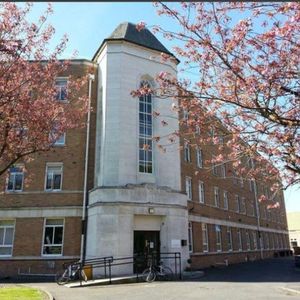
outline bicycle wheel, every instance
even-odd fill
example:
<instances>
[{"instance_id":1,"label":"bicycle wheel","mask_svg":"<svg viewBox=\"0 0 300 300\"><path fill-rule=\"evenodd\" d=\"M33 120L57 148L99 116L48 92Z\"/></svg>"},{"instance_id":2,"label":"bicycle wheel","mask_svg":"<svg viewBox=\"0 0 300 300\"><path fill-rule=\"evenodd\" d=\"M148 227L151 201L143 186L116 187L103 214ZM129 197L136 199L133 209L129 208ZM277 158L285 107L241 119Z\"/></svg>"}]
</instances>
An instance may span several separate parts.
<instances>
[{"instance_id":1,"label":"bicycle wheel","mask_svg":"<svg viewBox=\"0 0 300 300\"><path fill-rule=\"evenodd\" d=\"M68 274L68 270L67 269L62 272L63 271L58 271L55 276L55 280L58 285L63 285L67 283L70 279L70 278Z\"/></svg>"},{"instance_id":2,"label":"bicycle wheel","mask_svg":"<svg viewBox=\"0 0 300 300\"><path fill-rule=\"evenodd\" d=\"M172 269L166 266L162 266L162 269L160 275L161 280L164 280L169 281L174 279L174 275Z\"/></svg>"},{"instance_id":3,"label":"bicycle wheel","mask_svg":"<svg viewBox=\"0 0 300 300\"><path fill-rule=\"evenodd\" d=\"M147 282L152 282L154 281L156 277L156 273L152 270L149 268L148 268L144 270L141 276L142 280L143 280Z\"/></svg>"}]
</instances>

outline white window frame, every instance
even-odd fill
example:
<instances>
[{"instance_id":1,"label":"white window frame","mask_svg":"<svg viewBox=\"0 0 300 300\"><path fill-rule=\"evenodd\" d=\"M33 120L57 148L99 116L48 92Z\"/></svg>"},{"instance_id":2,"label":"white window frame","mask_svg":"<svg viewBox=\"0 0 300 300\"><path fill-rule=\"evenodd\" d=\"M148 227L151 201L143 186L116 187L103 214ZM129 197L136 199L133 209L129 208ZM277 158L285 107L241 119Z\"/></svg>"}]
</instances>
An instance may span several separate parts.
<instances>
[{"instance_id":1,"label":"white window frame","mask_svg":"<svg viewBox=\"0 0 300 300\"><path fill-rule=\"evenodd\" d=\"M205 203L205 190L204 183L201 181L200 180L198 184L199 194L199 202L203 204Z\"/></svg>"},{"instance_id":2,"label":"white window frame","mask_svg":"<svg viewBox=\"0 0 300 300\"><path fill-rule=\"evenodd\" d=\"M183 120L186 121L187 121L189 117L189 113L188 110L184 109L183 112Z\"/></svg>"},{"instance_id":3,"label":"white window frame","mask_svg":"<svg viewBox=\"0 0 300 300\"><path fill-rule=\"evenodd\" d=\"M221 208L220 207L220 192L219 187L214 187L214 203L215 207Z\"/></svg>"},{"instance_id":4,"label":"white window frame","mask_svg":"<svg viewBox=\"0 0 300 300\"><path fill-rule=\"evenodd\" d=\"M192 200L192 178L190 177L186 177L185 179L186 189L186 193L189 200Z\"/></svg>"},{"instance_id":5,"label":"white window frame","mask_svg":"<svg viewBox=\"0 0 300 300\"><path fill-rule=\"evenodd\" d=\"M66 144L66 133L65 132L60 136L58 138L54 143L54 146L65 146ZM62 141L59 140L62 139Z\"/></svg>"},{"instance_id":6,"label":"white window frame","mask_svg":"<svg viewBox=\"0 0 300 300\"><path fill-rule=\"evenodd\" d=\"M229 209L228 202L228 191L223 191L223 206L224 210L228 210Z\"/></svg>"},{"instance_id":7,"label":"white window frame","mask_svg":"<svg viewBox=\"0 0 300 300\"><path fill-rule=\"evenodd\" d=\"M206 223L202 223L201 225L202 231L202 251L205 253L209 252L209 246L208 231L208 227Z\"/></svg>"},{"instance_id":8,"label":"white window frame","mask_svg":"<svg viewBox=\"0 0 300 300\"><path fill-rule=\"evenodd\" d=\"M250 235L248 231L249 230L245 230L246 242L246 247L248 251L251 250L251 246Z\"/></svg>"},{"instance_id":9,"label":"white window frame","mask_svg":"<svg viewBox=\"0 0 300 300\"><path fill-rule=\"evenodd\" d=\"M212 164L212 173L214 176L218 176L218 167L217 163L213 161ZM212 160L214 160L215 156L214 154L212 157Z\"/></svg>"},{"instance_id":10,"label":"white window frame","mask_svg":"<svg viewBox=\"0 0 300 300\"><path fill-rule=\"evenodd\" d=\"M222 163L220 167L221 169L221 177L226 178L226 163L224 163L226 162Z\"/></svg>"},{"instance_id":11,"label":"white window frame","mask_svg":"<svg viewBox=\"0 0 300 300\"><path fill-rule=\"evenodd\" d=\"M270 249L269 239L268 232L264 232L265 242L265 249L268 250Z\"/></svg>"},{"instance_id":12,"label":"white window frame","mask_svg":"<svg viewBox=\"0 0 300 300\"><path fill-rule=\"evenodd\" d=\"M256 231L252 231L252 235L253 245L253 249L256 250L258 249L257 244L257 236Z\"/></svg>"},{"instance_id":13,"label":"white window frame","mask_svg":"<svg viewBox=\"0 0 300 300\"><path fill-rule=\"evenodd\" d=\"M243 177L240 177L240 187L243 188L244 188L244 181Z\"/></svg>"},{"instance_id":14,"label":"white window frame","mask_svg":"<svg viewBox=\"0 0 300 300\"><path fill-rule=\"evenodd\" d=\"M11 166L9 170L7 179L6 188L6 192L22 192L24 187L24 164L16 164L12 166ZM16 190L15 188L16 182L15 180L16 176L21 174L22 176L22 184L21 189ZM13 189L8 189L8 188L10 177L13 173ZM22 172L11 172L10 169L12 168L21 168L22 170Z\"/></svg>"},{"instance_id":15,"label":"white window frame","mask_svg":"<svg viewBox=\"0 0 300 300\"><path fill-rule=\"evenodd\" d=\"M62 191L63 181L63 163L47 163L46 166L45 177L45 181L44 190L48 192L57 192ZM60 189L47 189L47 185L48 169L50 167L61 167L61 176ZM53 182L53 175L52 177L52 184Z\"/></svg>"},{"instance_id":16,"label":"white window frame","mask_svg":"<svg viewBox=\"0 0 300 300\"><path fill-rule=\"evenodd\" d=\"M240 199L239 195L235 194L235 211L236 213L240 213Z\"/></svg>"},{"instance_id":17,"label":"white window frame","mask_svg":"<svg viewBox=\"0 0 300 300\"><path fill-rule=\"evenodd\" d=\"M199 147L196 148L197 165L198 168L203 168L203 152L201 148Z\"/></svg>"},{"instance_id":18,"label":"white window frame","mask_svg":"<svg viewBox=\"0 0 300 300\"><path fill-rule=\"evenodd\" d=\"M240 206L239 204L240 209L240 213L242 214L246 214L246 202L245 197L240 197Z\"/></svg>"},{"instance_id":19,"label":"white window frame","mask_svg":"<svg viewBox=\"0 0 300 300\"><path fill-rule=\"evenodd\" d=\"M190 146L186 140L184 143L184 158L185 162L189 162L190 164L191 160L191 151Z\"/></svg>"},{"instance_id":20,"label":"white window frame","mask_svg":"<svg viewBox=\"0 0 300 300\"><path fill-rule=\"evenodd\" d=\"M193 253L193 233L192 222L188 222L188 243L189 253Z\"/></svg>"},{"instance_id":21,"label":"white window frame","mask_svg":"<svg viewBox=\"0 0 300 300\"><path fill-rule=\"evenodd\" d=\"M56 98L57 101L64 103L64 102L68 102L68 86L69 82L68 81L68 77L57 77L55 81L55 88L58 89L58 86L60 89L59 93L61 94L61 86L59 86L57 84L57 82L62 81L66 81L66 99L58 99Z\"/></svg>"},{"instance_id":22,"label":"white window frame","mask_svg":"<svg viewBox=\"0 0 300 300\"><path fill-rule=\"evenodd\" d=\"M241 229L237 229L237 237L238 247L238 251L242 251L243 250L242 237Z\"/></svg>"},{"instance_id":23,"label":"white window frame","mask_svg":"<svg viewBox=\"0 0 300 300\"><path fill-rule=\"evenodd\" d=\"M195 132L198 136L199 135L201 134L201 130L199 125L196 125L195 128Z\"/></svg>"},{"instance_id":24,"label":"white window frame","mask_svg":"<svg viewBox=\"0 0 300 300\"><path fill-rule=\"evenodd\" d=\"M228 251L231 252L233 251L232 236L232 232L230 227L227 227L227 243Z\"/></svg>"},{"instance_id":25,"label":"white window frame","mask_svg":"<svg viewBox=\"0 0 300 300\"><path fill-rule=\"evenodd\" d=\"M150 174L148 175L154 174L154 160L153 153L154 155L153 146L153 125L154 127L153 117L154 99L153 94L144 95L139 97L138 102L138 112L139 110L138 119L138 162L138 172L142 174ZM151 83L147 80L143 80L139 83L141 88L145 86L151 87ZM149 146L149 149L145 149L141 144L145 144ZM144 115L144 122L141 120L140 115ZM148 134L147 129L151 129L151 134ZM143 104L143 110L140 109L140 104ZM148 110L148 105L150 105L150 113ZM149 116L150 120L147 120ZM150 101L148 100L150 96ZM141 127L143 129L141 132ZM140 154L143 153L143 155Z\"/></svg>"},{"instance_id":26,"label":"white window frame","mask_svg":"<svg viewBox=\"0 0 300 300\"><path fill-rule=\"evenodd\" d=\"M222 252L222 230L221 225L215 225L216 241L216 252Z\"/></svg>"},{"instance_id":27,"label":"white window frame","mask_svg":"<svg viewBox=\"0 0 300 300\"><path fill-rule=\"evenodd\" d=\"M42 256L53 257L53 256L57 257L59 256L63 256L64 250L64 244L65 226L65 219L63 218L59 218L59 217L57 218L45 218L44 221L43 236L41 254ZM62 242L62 244L44 244L45 239L46 227L46 226L53 227L63 227ZM61 253L59 254L44 254L44 247L48 247L55 246L60 246L61 248ZM62 220L62 225L46 225L47 220ZM49 246L50 245L52 246Z\"/></svg>"},{"instance_id":28,"label":"white window frame","mask_svg":"<svg viewBox=\"0 0 300 300\"><path fill-rule=\"evenodd\" d=\"M10 248L10 254L0 254L0 257L11 257L13 253L14 240L15 236L15 220L7 219L1 219L0 221L0 228L3 229L3 240L1 245L0 243L0 248ZM5 244L5 240L6 234L7 229L13 229L12 238L12 243L10 244ZM11 222L11 224L2 224L1 222Z\"/></svg>"}]
</instances>

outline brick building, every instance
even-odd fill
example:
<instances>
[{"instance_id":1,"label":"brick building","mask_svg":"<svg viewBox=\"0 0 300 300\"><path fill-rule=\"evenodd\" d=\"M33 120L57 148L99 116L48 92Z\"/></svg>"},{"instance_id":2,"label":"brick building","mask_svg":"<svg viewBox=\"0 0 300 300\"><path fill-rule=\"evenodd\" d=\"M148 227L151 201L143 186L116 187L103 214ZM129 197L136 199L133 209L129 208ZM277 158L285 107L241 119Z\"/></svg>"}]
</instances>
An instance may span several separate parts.
<instances>
[{"instance_id":1,"label":"brick building","mask_svg":"<svg viewBox=\"0 0 300 300\"><path fill-rule=\"evenodd\" d=\"M225 262L232 263L269 257L280 250L287 250L289 243L283 194L279 197L280 209L269 211L264 204L257 201L255 184L225 177L226 170L216 171L207 171L204 160L207 155L211 155L211 145L201 145L196 149L184 149L180 152L177 144L170 146L165 154L152 144L152 136L162 136L179 129L177 114L170 109L171 99L160 101L151 95L135 99L129 93L144 83L154 86L155 75L163 70L176 75L177 60L163 62L159 59L161 52L171 54L148 30L137 31L132 23L123 23L118 26L109 38L105 39L91 61L85 60L73 60L67 72L57 79L59 101L67 100L64 91L68 75L79 75L89 70L95 78L90 89L84 91L90 98L93 109L89 127L69 131L56 142L51 151L34 155L33 160L26 165L26 173L22 161L11 168L7 178L0 178L0 277L24 274L54 274L65 261L106 256L123 257L149 249L164 252L181 252L183 269L191 257L191 267L199 268ZM162 126L161 122L153 117L154 110L172 116L169 126ZM133 270L127 267L116 271L124 274ZM143 144L149 144L150 150L143 149Z\"/></svg>"}]
</instances>

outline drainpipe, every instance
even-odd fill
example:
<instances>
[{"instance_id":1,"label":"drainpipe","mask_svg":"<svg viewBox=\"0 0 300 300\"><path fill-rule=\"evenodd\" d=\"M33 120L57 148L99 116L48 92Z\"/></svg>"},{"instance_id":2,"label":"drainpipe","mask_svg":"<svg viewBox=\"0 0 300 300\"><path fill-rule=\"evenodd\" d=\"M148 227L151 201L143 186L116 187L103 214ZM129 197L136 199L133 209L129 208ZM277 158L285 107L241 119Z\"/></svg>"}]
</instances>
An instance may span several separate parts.
<instances>
[{"instance_id":1,"label":"drainpipe","mask_svg":"<svg viewBox=\"0 0 300 300\"><path fill-rule=\"evenodd\" d=\"M255 180L251 181L254 183L254 188L255 204L256 208L257 222L257 228L259 236L260 252L261 259L263 259L263 255L262 242L262 237L260 227L260 214L258 202L257 187L256 182Z\"/></svg>"},{"instance_id":2,"label":"drainpipe","mask_svg":"<svg viewBox=\"0 0 300 300\"><path fill-rule=\"evenodd\" d=\"M85 160L84 175L83 200L82 211L82 225L81 242L80 261L83 262L85 257L86 247L86 243L87 221L87 217L86 219L87 211L87 206L88 192L87 188L88 166L88 155L89 151L90 123L90 117L91 111L90 113L91 105L91 99L92 83L95 79L95 76L93 74L89 74L88 77L89 82L88 91L88 112L87 117L86 138Z\"/></svg>"}]
</instances>

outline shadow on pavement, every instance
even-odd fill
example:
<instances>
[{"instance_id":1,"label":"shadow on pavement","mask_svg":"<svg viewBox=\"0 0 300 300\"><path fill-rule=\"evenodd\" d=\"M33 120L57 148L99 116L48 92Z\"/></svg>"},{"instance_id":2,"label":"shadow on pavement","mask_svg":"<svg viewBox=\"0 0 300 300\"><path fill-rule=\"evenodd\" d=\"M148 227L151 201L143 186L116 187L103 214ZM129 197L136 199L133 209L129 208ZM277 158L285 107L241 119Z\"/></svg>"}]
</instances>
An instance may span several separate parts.
<instances>
[{"instance_id":1,"label":"shadow on pavement","mask_svg":"<svg viewBox=\"0 0 300 300\"><path fill-rule=\"evenodd\" d=\"M252 262L230 265L221 269L215 268L204 269L205 275L199 280L206 282L214 281L225 282L292 282L296 282L300 284L300 268L296 268L295 265L294 257L287 257L283 258L278 258L262 260Z\"/></svg>"}]
</instances>

